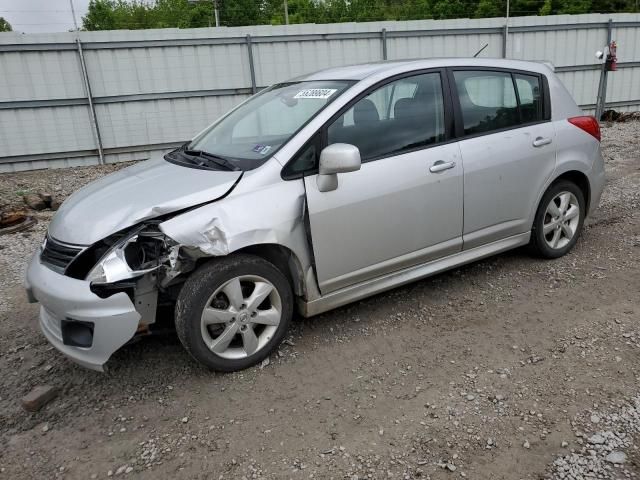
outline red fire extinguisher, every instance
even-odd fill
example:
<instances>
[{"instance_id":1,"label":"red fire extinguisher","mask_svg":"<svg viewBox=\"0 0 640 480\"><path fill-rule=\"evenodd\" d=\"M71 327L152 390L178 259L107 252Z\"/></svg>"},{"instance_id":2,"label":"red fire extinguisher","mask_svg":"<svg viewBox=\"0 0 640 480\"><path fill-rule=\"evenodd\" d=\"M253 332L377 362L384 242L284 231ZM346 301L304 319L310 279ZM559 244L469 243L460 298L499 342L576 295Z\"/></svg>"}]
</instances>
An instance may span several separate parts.
<instances>
[{"instance_id":1,"label":"red fire extinguisher","mask_svg":"<svg viewBox=\"0 0 640 480\"><path fill-rule=\"evenodd\" d=\"M608 71L617 71L617 45L615 41L612 41L609 46L605 64L605 69Z\"/></svg>"}]
</instances>

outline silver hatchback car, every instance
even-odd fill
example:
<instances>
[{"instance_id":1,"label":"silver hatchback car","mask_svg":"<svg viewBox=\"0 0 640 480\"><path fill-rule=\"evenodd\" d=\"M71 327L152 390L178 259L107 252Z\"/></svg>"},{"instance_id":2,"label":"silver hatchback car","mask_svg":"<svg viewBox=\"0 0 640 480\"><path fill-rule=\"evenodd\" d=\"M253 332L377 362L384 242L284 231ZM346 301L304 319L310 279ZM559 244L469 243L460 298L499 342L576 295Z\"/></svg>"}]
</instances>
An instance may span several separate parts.
<instances>
[{"instance_id":1,"label":"silver hatchback car","mask_svg":"<svg viewBox=\"0 0 640 480\"><path fill-rule=\"evenodd\" d=\"M221 371L241 370L262 360L283 340L295 309L307 317L418 279L519 246L529 245L540 257L553 258L566 254L575 244L585 217L597 207L605 179L598 121L583 114L549 66L533 62L459 58L377 63L329 69L273 86L248 99L176 151L111 174L76 192L63 204L49 226L47 237L27 268L26 287L30 300L41 302L40 325L48 340L63 353L86 367L101 370L114 352L135 337L150 334L169 318L188 353L206 366Z\"/></svg>"}]
</instances>

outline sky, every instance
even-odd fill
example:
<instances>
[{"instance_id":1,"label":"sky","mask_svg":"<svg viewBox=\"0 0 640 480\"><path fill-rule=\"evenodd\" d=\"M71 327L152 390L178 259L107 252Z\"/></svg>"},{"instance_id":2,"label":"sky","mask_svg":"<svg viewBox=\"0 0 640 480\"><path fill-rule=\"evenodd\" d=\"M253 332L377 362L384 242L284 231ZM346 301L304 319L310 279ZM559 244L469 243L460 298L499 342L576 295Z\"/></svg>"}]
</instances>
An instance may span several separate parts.
<instances>
[{"instance_id":1,"label":"sky","mask_svg":"<svg viewBox=\"0 0 640 480\"><path fill-rule=\"evenodd\" d=\"M62 32L74 29L73 18L71 12L70 0L0 0L0 17L4 17L12 26L14 31L28 33L51 32ZM82 16L86 14L89 0L72 0L75 8L78 25L82 25Z\"/></svg>"}]
</instances>

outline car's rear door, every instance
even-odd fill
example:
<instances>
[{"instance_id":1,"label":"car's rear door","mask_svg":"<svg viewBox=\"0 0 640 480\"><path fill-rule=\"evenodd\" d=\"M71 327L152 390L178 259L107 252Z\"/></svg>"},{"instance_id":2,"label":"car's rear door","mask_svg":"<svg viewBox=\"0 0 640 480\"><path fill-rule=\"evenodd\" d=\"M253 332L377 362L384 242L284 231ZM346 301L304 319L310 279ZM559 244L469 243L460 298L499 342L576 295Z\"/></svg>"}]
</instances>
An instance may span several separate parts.
<instances>
[{"instance_id":1,"label":"car's rear door","mask_svg":"<svg viewBox=\"0 0 640 480\"><path fill-rule=\"evenodd\" d=\"M456 112L457 132L464 165L464 218L463 237L465 250L528 231L531 227L530 217L543 188L554 169L556 161L555 132L551 122L548 92L541 74L501 70L455 68L449 71Z\"/></svg>"},{"instance_id":2,"label":"car's rear door","mask_svg":"<svg viewBox=\"0 0 640 480\"><path fill-rule=\"evenodd\" d=\"M325 130L325 144L344 143L355 145L360 149L362 165L359 171L338 175L338 189L322 193L317 186L317 174L306 176L305 181L311 237L319 286L323 294L442 256L460 251L462 226L462 167L458 146L452 139L446 123L452 121L445 71L432 71L403 77L377 87L355 100L329 122Z\"/></svg>"}]
</instances>

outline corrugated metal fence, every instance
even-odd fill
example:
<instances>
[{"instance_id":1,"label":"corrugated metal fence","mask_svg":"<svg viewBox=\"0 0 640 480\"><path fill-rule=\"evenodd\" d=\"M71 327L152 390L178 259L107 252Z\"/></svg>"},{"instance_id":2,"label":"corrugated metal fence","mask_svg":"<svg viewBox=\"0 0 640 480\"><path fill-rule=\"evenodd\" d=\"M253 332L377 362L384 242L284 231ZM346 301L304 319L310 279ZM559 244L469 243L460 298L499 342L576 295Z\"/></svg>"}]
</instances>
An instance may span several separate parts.
<instances>
[{"instance_id":1,"label":"corrugated metal fence","mask_svg":"<svg viewBox=\"0 0 640 480\"><path fill-rule=\"evenodd\" d=\"M610 76L607 98L609 107L624 110L637 110L640 105L640 14L521 17L511 19L507 37L504 18L491 19L294 25L178 30L114 31L23 35L12 33L0 34L0 172L96 164L102 155L106 162L147 158L153 152L168 150L185 141L243 99L269 84L326 67L391 59L449 56L471 56L485 44L489 44L480 56L551 61L578 103L588 110L594 108L601 65L593 55L611 38L619 42L619 70Z\"/></svg>"}]
</instances>

